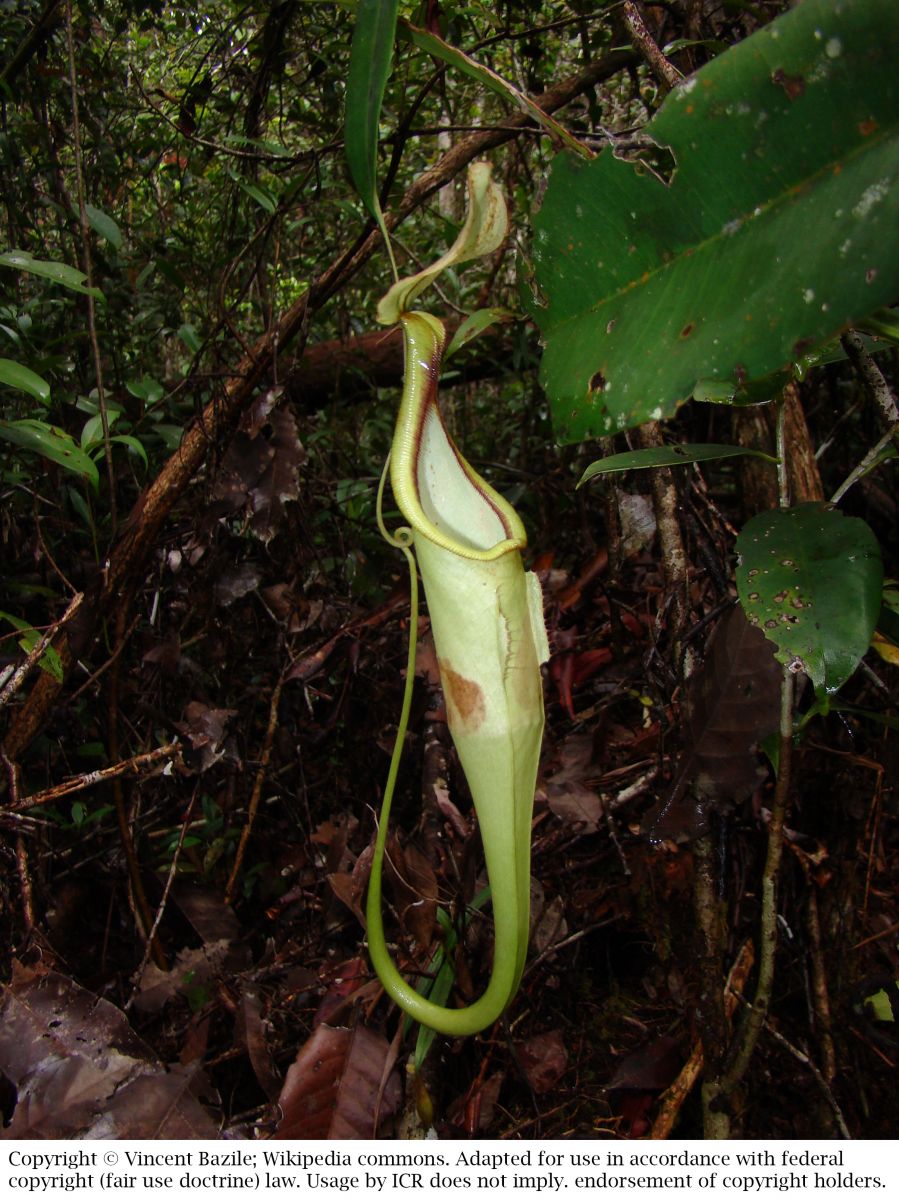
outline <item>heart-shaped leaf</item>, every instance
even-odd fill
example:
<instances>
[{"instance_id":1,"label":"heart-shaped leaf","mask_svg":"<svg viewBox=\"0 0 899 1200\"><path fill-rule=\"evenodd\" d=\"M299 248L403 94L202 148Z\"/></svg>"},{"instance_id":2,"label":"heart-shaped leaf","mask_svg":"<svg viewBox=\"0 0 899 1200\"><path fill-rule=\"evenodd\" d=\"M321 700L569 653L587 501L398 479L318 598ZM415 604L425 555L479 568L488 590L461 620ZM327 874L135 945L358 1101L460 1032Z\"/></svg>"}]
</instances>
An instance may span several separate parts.
<instances>
[{"instance_id":1,"label":"heart-shaped leaf","mask_svg":"<svg viewBox=\"0 0 899 1200\"><path fill-rule=\"evenodd\" d=\"M813 503L764 513L751 519L737 538L736 548L740 558L736 578L740 602L748 619L777 645L776 658L806 672L817 688L832 694L850 677L870 644L881 607L882 567L879 544L868 523L822 504Z\"/></svg>"}]
</instances>

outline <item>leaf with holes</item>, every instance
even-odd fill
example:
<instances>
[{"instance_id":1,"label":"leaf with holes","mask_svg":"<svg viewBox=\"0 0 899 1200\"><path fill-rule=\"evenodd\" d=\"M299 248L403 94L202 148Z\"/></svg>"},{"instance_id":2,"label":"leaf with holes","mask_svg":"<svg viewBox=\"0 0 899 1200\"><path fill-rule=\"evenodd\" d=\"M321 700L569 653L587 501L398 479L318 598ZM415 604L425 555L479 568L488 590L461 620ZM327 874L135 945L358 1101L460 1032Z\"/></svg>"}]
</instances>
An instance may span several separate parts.
<instances>
[{"instance_id":1,"label":"leaf with holes","mask_svg":"<svg viewBox=\"0 0 899 1200\"><path fill-rule=\"evenodd\" d=\"M735 577L741 604L751 624L757 626L777 646L776 659L806 672L818 690L833 693L850 677L869 646L880 611L883 572L879 544L870 527L861 518L847 517L828 506L814 503L760 514L749 521L737 539L736 548L740 560Z\"/></svg>"},{"instance_id":2,"label":"leaf with holes","mask_svg":"<svg viewBox=\"0 0 899 1200\"><path fill-rule=\"evenodd\" d=\"M543 207L535 223L534 267L545 305L533 309L546 344L541 373L561 439L575 441L672 415L699 382L720 381L736 390L788 367L814 347L899 296L899 240L895 236L899 135L899 28L894 0L808 0L718 57L672 92L644 133L675 160L674 176L667 183L645 164L624 161L608 148L591 162L563 153L555 160Z\"/></svg>"}]
</instances>

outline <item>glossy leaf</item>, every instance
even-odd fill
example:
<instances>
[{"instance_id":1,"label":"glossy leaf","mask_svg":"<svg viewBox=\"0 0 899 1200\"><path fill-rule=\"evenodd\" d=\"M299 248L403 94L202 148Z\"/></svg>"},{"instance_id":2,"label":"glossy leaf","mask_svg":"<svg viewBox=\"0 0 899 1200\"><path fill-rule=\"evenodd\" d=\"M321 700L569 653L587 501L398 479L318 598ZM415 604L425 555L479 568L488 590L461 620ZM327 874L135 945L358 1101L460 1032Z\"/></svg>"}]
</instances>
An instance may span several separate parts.
<instances>
[{"instance_id":1,"label":"glossy leaf","mask_svg":"<svg viewBox=\"0 0 899 1200\"><path fill-rule=\"evenodd\" d=\"M45 404L49 404L50 396L50 386L44 379L29 368L12 360L0 357L0 385L4 385L27 393Z\"/></svg>"},{"instance_id":2,"label":"glossy leaf","mask_svg":"<svg viewBox=\"0 0 899 1200\"><path fill-rule=\"evenodd\" d=\"M881 608L882 567L879 543L866 522L817 503L763 513L751 519L737 538L736 548L740 558L736 578L740 602L749 620L777 645L776 659L808 674L817 689L833 693L850 677L869 646Z\"/></svg>"},{"instance_id":3,"label":"glossy leaf","mask_svg":"<svg viewBox=\"0 0 899 1200\"><path fill-rule=\"evenodd\" d=\"M87 288L84 283L86 277L83 272L65 264L44 260L35 259L30 252L14 249L0 254L0 266L5 266L47 278L71 290L91 295L100 300L105 299L99 288Z\"/></svg>"},{"instance_id":4,"label":"glossy leaf","mask_svg":"<svg viewBox=\"0 0 899 1200\"><path fill-rule=\"evenodd\" d=\"M108 214L92 205L86 203L85 208L89 223L94 232L111 244L117 250L121 250L123 243L122 235L116 223Z\"/></svg>"},{"instance_id":5,"label":"glossy leaf","mask_svg":"<svg viewBox=\"0 0 899 1200\"><path fill-rule=\"evenodd\" d=\"M587 467L578 483L578 487L599 475L638 469L665 467L749 455L757 457L776 464L777 459L763 452L734 445L708 443L704 444L677 444L618 453L596 461Z\"/></svg>"},{"instance_id":6,"label":"glossy leaf","mask_svg":"<svg viewBox=\"0 0 899 1200\"><path fill-rule=\"evenodd\" d=\"M399 0L359 0L351 49L346 91L345 141L346 156L352 179L366 207L387 237L378 195L377 172L380 114L386 84L390 75Z\"/></svg>"},{"instance_id":7,"label":"glossy leaf","mask_svg":"<svg viewBox=\"0 0 899 1200\"><path fill-rule=\"evenodd\" d=\"M561 439L573 441L672 415L700 380L723 380L736 388L783 369L827 339L899 295L899 241L895 236L899 133L899 27L894 0L807 0L713 61L671 93L644 133L672 153L677 167L669 183L607 149L591 163L564 153L557 158L535 230L535 280L547 302L533 310L546 342L541 374Z\"/></svg>"},{"instance_id":8,"label":"glossy leaf","mask_svg":"<svg viewBox=\"0 0 899 1200\"><path fill-rule=\"evenodd\" d=\"M98 487L99 477L96 465L65 431L38 420L24 419L14 421L0 420L0 437L25 449L36 453L79 475L86 475L94 487Z\"/></svg>"}]
</instances>

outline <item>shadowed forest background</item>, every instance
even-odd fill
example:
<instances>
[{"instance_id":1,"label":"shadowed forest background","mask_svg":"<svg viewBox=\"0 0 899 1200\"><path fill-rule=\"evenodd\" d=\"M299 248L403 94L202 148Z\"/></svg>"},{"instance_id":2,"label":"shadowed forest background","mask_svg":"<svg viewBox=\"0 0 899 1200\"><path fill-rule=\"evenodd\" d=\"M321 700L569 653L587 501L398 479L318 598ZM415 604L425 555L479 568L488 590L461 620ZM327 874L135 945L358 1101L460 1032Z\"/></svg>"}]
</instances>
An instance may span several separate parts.
<instances>
[{"instance_id":1,"label":"shadowed forest background","mask_svg":"<svg viewBox=\"0 0 899 1200\"><path fill-rule=\"evenodd\" d=\"M464 220L466 167L487 158L508 202L512 232L496 254L448 272L420 304L454 327L486 307L492 321L448 359L439 387L444 415L466 457L520 512L528 531L527 565L541 578L552 658L544 669L546 730L534 812L530 951L520 992L500 1023L471 1039L420 1036L386 998L366 955L364 905L374 831L404 690L410 590L401 558L378 534L374 505L403 380L402 337L375 324L375 306L392 281L383 242L349 178L344 151L345 90L357 5L321 2L0 2L0 862L0 1105L9 1137L414 1137L704 1137L730 1135L751 1138L895 1136L899 950L896 721L899 648L895 410L897 322L887 307L853 333L847 324L773 392L706 397L621 433L571 442L538 377L543 340L533 320L534 222L560 142L510 96L527 94L590 154L608 153L671 183L672 163L641 131L673 88L791 8L778 0L404 4L379 121L378 185L401 275L442 255ZM451 1005L478 996L490 971L493 923L470 903L485 884L479 834L451 740L425 616L388 853L385 918L397 962L418 978L453 928ZM829 609L828 663L862 628L861 661L829 701L798 671L790 772L777 739L783 671L772 645L735 604L735 537L751 518L776 510L787 486L794 504L823 504L851 477L839 511L866 522L884 563L883 608L872 640L848 592ZM594 459L681 443L732 444L774 454L779 420L785 469L762 457L731 457L577 481ZM759 995L759 948L776 934L764 1019L741 1072L733 1069L749 1002ZM456 46L512 86L502 95L421 47L416 30ZM888 246L878 280L899 284L897 247ZM792 103L806 82L785 74L776 89Z\"/></svg>"}]
</instances>

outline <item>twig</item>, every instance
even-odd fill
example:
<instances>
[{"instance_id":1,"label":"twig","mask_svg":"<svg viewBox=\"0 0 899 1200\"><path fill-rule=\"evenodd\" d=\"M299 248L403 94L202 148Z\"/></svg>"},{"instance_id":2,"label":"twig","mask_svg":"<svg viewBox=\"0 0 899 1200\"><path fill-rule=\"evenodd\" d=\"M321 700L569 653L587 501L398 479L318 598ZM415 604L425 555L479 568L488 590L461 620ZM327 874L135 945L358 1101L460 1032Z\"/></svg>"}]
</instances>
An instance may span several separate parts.
<instances>
[{"instance_id":1,"label":"twig","mask_svg":"<svg viewBox=\"0 0 899 1200\"><path fill-rule=\"evenodd\" d=\"M865 389L880 409L884 422L893 431L899 422L899 406L890 386L873 357L868 351L861 337L855 330L846 333L841 339L842 346L861 380Z\"/></svg>"},{"instance_id":2,"label":"twig","mask_svg":"<svg viewBox=\"0 0 899 1200\"><path fill-rule=\"evenodd\" d=\"M55 801L118 777L140 775L166 758L171 759L179 754L179 741L173 741L155 749L133 757L109 767L77 776L53 787L33 794L7 806L8 811L19 812Z\"/></svg>"},{"instance_id":3,"label":"twig","mask_svg":"<svg viewBox=\"0 0 899 1200\"><path fill-rule=\"evenodd\" d=\"M260 802L263 785L265 780L278 721L278 709L285 678L283 673L273 690L270 703L268 723L258 769L256 774L247 816L237 849L233 866L225 888L224 901L227 906L231 904L244 857Z\"/></svg>"},{"instance_id":4,"label":"twig","mask_svg":"<svg viewBox=\"0 0 899 1200\"><path fill-rule=\"evenodd\" d=\"M29 866L27 848L23 834L19 832L16 837L15 852L16 869L19 880L24 926L29 933L34 926L33 891ZM0 746L0 761L7 770L8 789L13 801L18 800L18 766L9 759Z\"/></svg>"},{"instance_id":5,"label":"twig","mask_svg":"<svg viewBox=\"0 0 899 1200\"><path fill-rule=\"evenodd\" d=\"M692 1090L703 1069L704 1063L703 1043L700 1039L695 1045L690 1057L677 1078L661 1096L659 1110L655 1118L650 1136L652 1140L665 1139L670 1135L684 1102ZM723 998L726 1017L731 1018L737 1003L737 998L742 992L754 961L754 949L751 941L746 941L741 948L727 978Z\"/></svg>"},{"instance_id":6,"label":"twig","mask_svg":"<svg viewBox=\"0 0 899 1200\"><path fill-rule=\"evenodd\" d=\"M117 529L117 509L113 461L100 351L96 328L92 265L90 246L90 227L86 206L77 83L75 60L72 9L72 0L66 0L66 27L69 77L72 111L72 142L82 244L83 262L86 275L88 327L93 359L99 411L101 419L109 494L110 521L111 525L110 536L114 539Z\"/></svg>"},{"instance_id":7,"label":"twig","mask_svg":"<svg viewBox=\"0 0 899 1200\"><path fill-rule=\"evenodd\" d=\"M84 598L84 593L78 593L72 599L63 615L58 621L54 622L35 644L25 659L15 670L0 692L0 708L4 707L20 688L25 679L43 655L45 651L61 628L78 610Z\"/></svg>"},{"instance_id":8,"label":"twig","mask_svg":"<svg viewBox=\"0 0 899 1200\"><path fill-rule=\"evenodd\" d=\"M783 671L781 698L780 745L777 781L768 829L767 853L762 877L759 943L759 970L754 1000L742 1029L730 1067L720 1081L719 1091L728 1097L741 1081L748 1067L767 1017L773 984L777 941L777 883L784 843L784 826L790 791L793 736L793 707L795 676L786 665Z\"/></svg>"},{"instance_id":9,"label":"twig","mask_svg":"<svg viewBox=\"0 0 899 1200\"><path fill-rule=\"evenodd\" d=\"M847 1140L851 1140L851 1134L847 1126L841 1110L829 1085L812 1059L792 1043L765 1020L764 1025L766 1032L798 1061L807 1068L821 1089L832 1111L841 1137ZM748 1007L748 1003L743 996L736 996L737 1000Z\"/></svg>"},{"instance_id":10,"label":"twig","mask_svg":"<svg viewBox=\"0 0 899 1200\"><path fill-rule=\"evenodd\" d=\"M866 474L883 449L892 441L899 448L899 407L893 392L872 355L868 352L860 335L854 331L850 331L841 338L841 344L862 382L864 389L875 402L887 426L887 431L867 453L833 495L831 503L838 503L852 485Z\"/></svg>"},{"instance_id":11,"label":"twig","mask_svg":"<svg viewBox=\"0 0 899 1200\"><path fill-rule=\"evenodd\" d=\"M155 917L147 938L142 960L133 976L133 990L124 1007L125 1012L130 1009L138 994L141 980L157 941L158 929L163 917L168 900L176 875L177 865L186 835L190 827L193 811L198 792L196 788L187 808L162 895L156 911Z\"/></svg>"},{"instance_id":12,"label":"twig","mask_svg":"<svg viewBox=\"0 0 899 1200\"><path fill-rule=\"evenodd\" d=\"M635 3L626 0L623 6L623 15L625 23L636 46L665 90L673 89L682 81L683 76L665 56L659 48L649 31Z\"/></svg>"}]
</instances>

